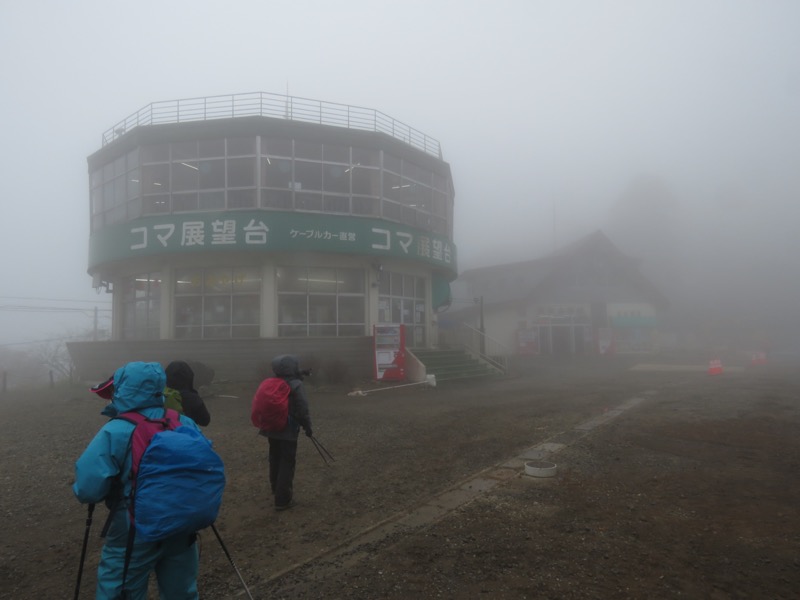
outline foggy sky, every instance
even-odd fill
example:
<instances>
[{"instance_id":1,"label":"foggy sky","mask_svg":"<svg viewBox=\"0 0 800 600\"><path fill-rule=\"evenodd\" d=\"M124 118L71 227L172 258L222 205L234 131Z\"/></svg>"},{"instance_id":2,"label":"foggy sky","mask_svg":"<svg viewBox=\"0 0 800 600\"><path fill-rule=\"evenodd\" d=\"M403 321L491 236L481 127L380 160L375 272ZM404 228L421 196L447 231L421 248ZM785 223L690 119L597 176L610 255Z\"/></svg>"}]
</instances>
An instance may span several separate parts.
<instances>
[{"instance_id":1,"label":"foggy sky","mask_svg":"<svg viewBox=\"0 0 800 600\"><path fill-rule=\"evenodd\" d=\"M798 269L788 257L797 255L800 188L800 2L771 0L618 0L371 1L365 0L273 2L232 0L226 3L178 0L123 3L94 0L22 2L9 0L0 5L0 43L3 89L0 104L5 140L0 146L3 233L0 237L0 305L34 303L7 297L82 299L87 307L108 298L96 295L86 274L89 212L86 157L101 147L101 132L152 101L262 91L374 108L439 140L452 170L456 190L455 233L460 270L539 256L580 235L604 227L611 209L634 177L648 173L669 185L692 249L721 251L720 261L744 257L756 273L779 261L798 282ZM0 345L39 339L93 325L90 316L0 312Z\"/></svg>"}]
</instances>

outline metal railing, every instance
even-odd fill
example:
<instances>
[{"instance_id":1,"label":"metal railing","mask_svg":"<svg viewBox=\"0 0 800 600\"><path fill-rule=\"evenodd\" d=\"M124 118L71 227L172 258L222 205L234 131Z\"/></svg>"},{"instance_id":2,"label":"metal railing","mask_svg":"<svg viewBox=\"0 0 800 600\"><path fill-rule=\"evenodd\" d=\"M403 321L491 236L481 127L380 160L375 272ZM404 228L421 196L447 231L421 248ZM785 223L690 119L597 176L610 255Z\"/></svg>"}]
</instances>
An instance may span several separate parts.
<instances>
[{"instance_id":1,"label":"metal railing","mask_svg":"<svg viewBox=\"0 0 800 600\"><path fill-rule=\"evenodd\" d=\"M486 363L491 367L505 374L508 373L508 357L511 353L506 346L483 333L479 330L467 324L462 322L454 333L455 341L460 345L471 355L475 358Z\"/></svg>"},{"instance_id":2,"label":"metal railing","mask_svg":"<svg viewBox=\"0 0 800 600\"><path fill-rule=\"evenodd\" d=\"M254 116L260 116L384 133L438 158L442 159L440 143L423 133L374 109L264 92L249 93L173 100L152 103L125 118L103 133L101 145L105 146L134 128L141 126Z\"/></svg>"}]
</instances>

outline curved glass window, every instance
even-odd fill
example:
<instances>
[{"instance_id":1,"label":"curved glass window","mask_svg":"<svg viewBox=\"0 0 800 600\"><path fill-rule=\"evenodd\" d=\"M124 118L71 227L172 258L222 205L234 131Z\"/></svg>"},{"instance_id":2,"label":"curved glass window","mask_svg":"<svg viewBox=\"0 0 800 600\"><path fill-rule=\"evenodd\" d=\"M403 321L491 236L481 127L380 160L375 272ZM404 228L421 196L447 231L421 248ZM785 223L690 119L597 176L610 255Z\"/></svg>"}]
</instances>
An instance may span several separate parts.
<instances>
[{"instance_id":1,"label":"curved glass window","mask_svg":"<svg viewBox=\"0 0 800 600\"><path fill-rule=\"evenodd\" d=\"M231 158L227 160L227 187L255 187L256 183L256 162L254 157L246 158Z\"/></svg>"},{"instance_id":2,"label":"curved glass window","mask_svg":"<svg viewBox=\"0 0 800 600\"><path fill-rule=\"evenodd\" d=\"M323 149L323 161L327 163L340 163L346 165L350 165L350 147L336 144L324 144Z\"/></svg>"},{"instance_id":3,"label":"curved glass window","mask_svg":"<svg viewBox=\"0 0 800 600\"><path fill-rule=\"evenodd\" d=\"M294 155L296 159L308 159L318 161L322 161L322 144L317 142L312 142L297 140L295 140L294 149Z\"/></svg>"},{"instance_id":4,"label":"curved glass window","mask_svg":"<svg viewBox=\"0 0 800 600\"><path fill-rule=\"evenodd\" d=\"M350 212L350 196L337 196L325 195L323 198L323 212L349 214Z\"/></svg>"},{"instance_id":5,"label":"curved glass window","mask_svg":"<svg viewBox=\"0 0 800 600\"><path fill-rule=\"evenodd\" d=\"M365 195L378 197L381 195L380 180L380 171L377 169L373 169L360 166L355 166L351 169L352 175L352 194Z\"/></svg>"},{"instance_id":6,"label":"curved glass window","mask_svg":"<svg viewBox=\"0 0 800 600\"><path fill-rule=\"evenodd\" d=\"M352 198L351 207L352 214L366 216L379 217L381 208L379 199L353 196Z\"/></svg>"},{"instance_id":7,"label":"curved glass window","mask_svg":"<svg viewBox=\"0 0 800 600\"><path fill-rule=\"evenodd\" d=\"M225 138L217 138L219 139L198 140L198 157L204 158L225 157Z\"/></svg>"},{"instance_id":8,"label":"curved glass window","mask_svg":"<svg viewBox=\"0 0 800 600\"><path fill-rule=\"evenodd\" d=\"M356 165L372 167L380 167L380 152L373 149L354 147L352 149L352 165Z\"/></svg>"},{"instance_id":9,"label":"curved glass window","mask_svg":"<svg viewBox=\"0 0 800 600\"><path fill-rule=\"evenodd\" d=\"M284 138L275 138L264 136L261 139L261 154L265 155L281 157L287 157L291 158L293 154L292 147L292 140Z\"/></svg>"},{"instance_id":10,"label":"curved glass window","mask_svg":"<svg viewBox=\"0 0 800 600\"><path fill-rule=\"evenodd\" d=\"M241 137L237 138L227 138L227 156L237 156L254 155L256 146L256 137Z\"/></svg>"},{"instance_id":11,"label":"curved glass window","mask_svg":"<svg viewBox=\"0 0 800 600\"><path fill-rule=\"evenodd\" d=\"M276 271L276 281L278 296L278 329L280 337L337 336L363 336L365 331L365 275L363 269L287 267L279 267Z\"/></svg>"},{"instance_id":12,"label":"curved glass window","mask_svg":"<svg viewBox=\"0 0 800 600\"><path fill-rule=\"evenodd\" d=\"M224 191L218 191L214 192L199 192L199 210L210 211L215 211L225 209L225 195Z\"/></svg>"},{"instance_id":13,"label":"curved glass window","mask_svg":"<svg viewBox=\"0 0 800 600\"><path fill-rule=\"evenodd\" d=\"M158 339L160 335L160 312L161 278L158 272L140 274L121 279L122 338L127 340L140 339Z\"/></svg>"},{"instance_id":14,"label":"curved glass window","mask_svg":"<svg viewBox=\"0 0 800 600\"><path fill-rule=\"evenodd\" d=\"M296 160L294 166L294 185L296 190L323 190L323 171L321 163Z\"/></svg>"},{"instance_id":15,"label":"curved glass window","mask_svg":"<svg viewBox=\"0 0 800 600\"><path fill-rule=\"evenodd\" d=\"M243 136L143 146L92 171L90 177L91 224L93 230L112 223L154 214L262 208L272 210L325 212L387 219L441 235L452 236L453 193L450 178L396 155L369 148L271 136Z\"/></svg>"},{"instance_id":16,"label":"curved glass window","mask_svg":"<svg viewBox=\"0 0 800 600\"><path fill-rule=\"evenodd\" d=\"M262 187L289 189L292 183L292 161L287 159L261 158L261 183Z\"/></svg>"},{"instance_id":17,"label":"curved glass window","mask_svg":"<svg viewBox=\"0 0 800 600\"><path fill-rule=\"evenodd\" d=\"M293 206L292 192L288 190L281 190L263 189L261 192L261 197L260 204L261 208L281 210L292 210Z\"/></svg>"},{"instance_id":18,"label":"curved glass window","mask_svg":"<svg viewBox=\"0 0 800 600\"><path fill-rule=\"evenodd\" d=\"M378 318L378 323L405 324L409 335L408 342L411 346L425 346L426 302L426 280L421 277L395 272L382 271L379 285Z\"/></svg>"},{"instance_id":19,"label":"curved glass window","mask_svg":"<svg viewBox=\"0 0 800 600\"><path fill-rule=\"evenodd\" d=\"M245 338L260 337L260 302L261 280L259 269L244 267L239 268L221 267L223 268L176 269L174 290L175 296L174 332L177 339Z\"/></svg>"},{"instance_id":20,"label":"curved glass window","mask_svg":"<svg viewBox=\"0 0 800 600\"><path fill-rule=\"evenodd\" d=\"M256 189L241 189L237 190L228 190L228 209L242 209L255 208L257 204L256 201Z\"/></svg>"},{"instance_id":21,"label":"curved glass window","mask_svg":"<svg viewBox=\"0 0 800 600\"><path fill-rule=\"evenodd\" d=\"M346 194L350 194L350 170L344 165L337 165L325 164L323 175L323 187L324 191Z\"/></svg>"},{"instance_id":22,"label":"curved glass window","mask_svg":"<svg viewBox=\"0 0 800 600\"><path fill-rule=\"evenodd\" d=\"M225 161L221 158L216 160L202 160L197 163L198 169L198 181L199 189L223 189L225 186Z\"/></svg>"},{"instance_id":23,"label":"curved glass window","mask_svg":"<svg viewBox=\"0 0 800 600\"><path fill-rule=\"evenodd\" d=\"M179 162L174 164L172 169L171 192L180 192L190 190L197 190L199 182L199 167L197 161L193 162Z\"/></svg>"},{"instance_id":24,"label":"curved glass window","mask_svg":"<svg viewBox=\"0 0 800 600\"><path fill-rule=\"evenodd\" d=\"M323 207L321 194L302 192L297 191L295 194L295 209L303 211L322 211Z\"/></svg>"},{"instance_id":25,"label":"curved glass window","mask_svg":"<svg viewBox=\"0 0 800 600\"><path fill-rule=\"evenodd\" d=\"M170 189L169 186L170 177L169 172L169 164L153 164L142 166L142 189L144 194L159 193L168 193Z\"/></svg>"},{"instance_id":26,"label":"curved glass window","mask_svg":"<svg viewBox=\"0 0 800 600\"><path fill-rule=\"evenodd\" d=\"M174 212L189 211L197 211L199 206L198 199L198 192L190 192L192 193L177 194L173 194L172 199L172 208Z\"/></svg>"},{"instance_id":27,"label":"curved glass window","mask_svg":"<svg viewBox=\"0 0 800 600\"><path fill-rule=\"evenodd\" d=\"M198 158L198 145L197 141L189 141L185 142L172 143L171 147L171 159L174 161L178 161L194 159Z\"/></svg>"}]
</instances>

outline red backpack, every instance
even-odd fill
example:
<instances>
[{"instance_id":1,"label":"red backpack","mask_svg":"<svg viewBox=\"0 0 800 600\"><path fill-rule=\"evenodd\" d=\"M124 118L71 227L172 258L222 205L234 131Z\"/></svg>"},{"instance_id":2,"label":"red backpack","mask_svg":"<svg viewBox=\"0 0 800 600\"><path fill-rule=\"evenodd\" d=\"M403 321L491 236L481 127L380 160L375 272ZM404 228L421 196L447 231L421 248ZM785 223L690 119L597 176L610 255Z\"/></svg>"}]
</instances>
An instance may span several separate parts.
<instances>
[{"instance_id":1,"label":"red backpack","mask_svg":"<svg viewBox=\"0 0 800 600\"><path fill-rule=\"evenodd\" d=\"M279 432L287 427L289 412L288 407L291 387L283 378L272 377L264 380L259 386L252 401L251 414L251 421L254 426L263 431Z\"/></svg>"}]
</instances>

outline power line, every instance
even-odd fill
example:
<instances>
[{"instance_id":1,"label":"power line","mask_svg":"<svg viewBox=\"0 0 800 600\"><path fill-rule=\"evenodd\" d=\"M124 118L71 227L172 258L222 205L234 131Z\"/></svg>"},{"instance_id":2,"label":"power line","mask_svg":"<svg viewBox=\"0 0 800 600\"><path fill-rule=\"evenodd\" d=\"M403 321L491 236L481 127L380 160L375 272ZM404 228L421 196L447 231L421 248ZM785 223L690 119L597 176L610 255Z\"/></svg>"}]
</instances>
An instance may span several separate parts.
<instances>
[{"instance_id":1,"label":"power line","mask_svg":"<svg viewBox=\"0 0 800 600\"><path fill-rule=\"evenodd\" d=\"M31 305L0 305L0 311L33 312L78 312L89 315L92 314L95 310L99 312L112 312L112 309L108 308L87 308L65 307L33 306Z\"/></svg>"},{"instance_id":2,"label":"power line","mask_svg":"<svg viewBox=\"0 0 800 600\"><path fill-rule=\"evenodd\" d=\"M59 342L73 340L84 340L88 341L87 336L83 335L78 335L76 336L72 336L40 340L24 342L17 342L0 344L0 347L5 347L26 345L30 345L53 342Z\"/></svg>"},{"instance_id":3,"label":"power line","mask_svg":"<svg viewBox=\"0 0 800 600\"><path fill-rule=\"evenodd\" d=\"M84 303L99 304L103 303L110 304L112 300L102 300L98 301L94 300L72 299L49 298L37 297L4 296L0 295L0 299L13 300L30 300L41 301L64 302L73 302Z\"/></svg>"}]
</instances>

